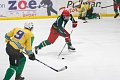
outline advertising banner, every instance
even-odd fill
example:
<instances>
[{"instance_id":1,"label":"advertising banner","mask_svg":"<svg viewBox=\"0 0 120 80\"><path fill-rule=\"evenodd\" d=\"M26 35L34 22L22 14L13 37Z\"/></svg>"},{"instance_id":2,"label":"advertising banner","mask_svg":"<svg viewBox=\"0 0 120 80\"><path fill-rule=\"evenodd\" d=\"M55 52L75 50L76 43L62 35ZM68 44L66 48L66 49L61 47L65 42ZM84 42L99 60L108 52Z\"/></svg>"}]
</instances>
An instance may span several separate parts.
<instances>
[{"instance_id":1,"label":"advertising banner","mask_svg":"<svg viewBox=\"0 0 120 80\"><path fill-rule=\"evenodd\" d=\"M47 16L45 15L51 16L53 14L57 14L57 7L56 0L8 0L8 16L11 17L23 17L30 16L28 17L33 16Z\"/></svg>"},{"instance_id":2,"label":"advertising banner","mask_svg":"<svg viewBox=\"0 0 120 80\"><path fill-rule=\"evenodd\" d=\"M74 5L75 5L76 1L77 2L83 3L87 1L88 0L0 0L0 17L24 17L39 16L48 16L55 15L59 14L57 15L61 14L61 12L65 9L69 10L69 12L71 12L73 14L78 14L77 10ZM91 3L94 8L94 12L97 13L105 14L110 13L114 13L113 6L112 7L102 8L100 7L108 6L113 4L113 1L111 0L94 0L96 1Z\"/></svg>"},{"instance_id":3,"label":"advertising banner","mask_svg":"<svg viewBox=\"0 0 120 80\"><path fill-rule=\"evenodd\" d=\"M112 5L113 3L112 0L111 1L108 0L108 1L107 0L95 0L94 2L91 3L92 6L93 6L94 10L95 13L103 13L105 14L109 12L109 13L113 13L114 11L113 11L113 7L105 8L104 9L100 7L103 7L108 5ZM58 9L59 11L63 9L68 9L71 13L76 14L77 12L76 8L74 6L77 2L80 2L82 4L82 3L85 3L87 0L64 0L64 1L59 1L57 3L58 4ZM108 9L110 10L108 11ZM112 9L111 8L112 8ZM110 9L111 9L111 10ZM61 12L60 13L61 13Z\"/></svg>"},{"instance_id":4,"label":"advertising banner","mask_svg":"<svg viewBox=\"0 0 120 80\"><path fill-rule=\"evenodd\" d=\"M7 9L7 1L3 0L0 0L0 18L2 18L3 16L3 18L7 16L7 11L6 13Z\"/></svg>"}]
</instances>

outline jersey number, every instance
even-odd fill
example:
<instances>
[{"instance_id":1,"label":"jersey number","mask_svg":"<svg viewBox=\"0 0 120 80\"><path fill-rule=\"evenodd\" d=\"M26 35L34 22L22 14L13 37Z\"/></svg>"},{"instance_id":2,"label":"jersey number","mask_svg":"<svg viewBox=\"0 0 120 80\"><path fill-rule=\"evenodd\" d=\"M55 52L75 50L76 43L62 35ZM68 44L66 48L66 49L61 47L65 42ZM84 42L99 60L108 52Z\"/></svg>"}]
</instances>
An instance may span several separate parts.
<instances>
[{"instance_id":1,"label":"jersey number","mask_svg":"<svg viewBox=\"0 0 120 80\"><path fill-rule=\"evenodd\" d=\"M24 34L24 32L20 30L19 30L14 37L18 39L21 39Z\"/></svg>"}]
</instances>

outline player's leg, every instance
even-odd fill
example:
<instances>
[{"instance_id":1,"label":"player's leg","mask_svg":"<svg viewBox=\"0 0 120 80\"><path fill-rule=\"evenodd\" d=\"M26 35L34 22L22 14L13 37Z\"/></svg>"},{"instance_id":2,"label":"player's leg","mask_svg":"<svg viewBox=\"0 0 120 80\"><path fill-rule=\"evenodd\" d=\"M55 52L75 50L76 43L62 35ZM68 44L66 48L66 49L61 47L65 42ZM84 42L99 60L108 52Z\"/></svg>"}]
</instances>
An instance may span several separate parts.
<instances>
[{"instance_id":1,"label":"player's leg","mask_svg":"<svg viewBox=\"0 0 120 80\"><path fill-rule=\"evenodd\" d=\"M54 9L53 8L51 5L50 9L53 13L57 14L57 11Z\"/></svg>"},{"instance_id":2,"label":"player's leg","mask_svg":"<svg viewBox=\"0 0 120 80\"><path fill-rule=\"evenodd\" d=\"M13 75L18 69L19 62L20 58L19 54L20 54L19 50L15 50L8 42L6 49L7 54L9 55L9 59L10 65L6 72L5 76L3 80L10 80Z\"/></svg>"},{"instance_id":3,"label":"player's leg","mask_svg":"<svg viewBox=\"0 0 120 80\"><path fill-rule=\"evenodd\" d=\"M93 11L93 7L91 7L88 11L87 9L87 14L86 15L88 18L88 20L90 16L91 18Z\"/></svg>"},{"instance_id":4,"label":"player's leg","mask_svg":"<svg viewBox=\"0 0 120 80\"><path fill-rule=\"evenodd\" d=\"M118 5L119 11L120 13L120 2Z\"/></svg>"},{"instance_id":5,"label":"player's leg","mask_svg":"<svg viewBox=\"0 0 120 80\"><path fill-rule=\"evenodd\" d=\"M35 46L35 53L37 54L39 49L40 49L46 46L53 44L56 40L60 34L55 30L52 28L51 29L48 39L43 41L37 46Z\"/></svg>"},{"instance_id":6,"label":"player's leg","mask_svg":"<svg viewBox=\"0 0 120 80\"><path fill-rule=\"evenodd\" d=\"M47 7L47 15L50 16L51 16L50 7Z\"/></svg>"},{"instance_id":7,"label":"player's leg","mask_svg":"<svg viewBox=\"0 0 120 80\"><path fill-rule=\"evenodd\" d=\"M114 10L115 14L114 18L117 18L119 16L118 9L118 5L114 3Z\"/></svg>"},{"instance_id":8,"label":"player's leg","mask_svg":"<svg viewBox=\"0 0 120 80\"><path fill-rule=\"evenodd\" d=\"M66 33L65 41L68 46L68 49L72 50L76 50L75 49L72 45L70 35L64 28L64 32Z\"/></svg>"},{"instance_id":9,"label":"player's leg","mask_svg":"<svg viewBox=\"0 0 120 80\"><path fill-rule=\"evenodd\" d=\"M24 77L21 77L22 71L23 73L24 66L26 62L26 58L21 52L20 54L20 58L18 68L16 72L16 75L15 80L20 80L18 79L23 80L24 80Z\"/></svg>"}]
</instances>

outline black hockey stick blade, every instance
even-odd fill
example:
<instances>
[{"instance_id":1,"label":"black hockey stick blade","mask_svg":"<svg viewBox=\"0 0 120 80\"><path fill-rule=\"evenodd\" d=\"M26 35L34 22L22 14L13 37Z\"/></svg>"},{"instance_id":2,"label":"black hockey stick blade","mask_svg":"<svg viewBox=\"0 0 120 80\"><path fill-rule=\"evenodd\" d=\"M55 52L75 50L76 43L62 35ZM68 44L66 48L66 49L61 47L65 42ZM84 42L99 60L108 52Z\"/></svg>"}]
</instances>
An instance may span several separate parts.
<instances>
[{"instance_id":1,"label":"black hockey stick blade","mask_svg":"<svg viewBox=\"0 0 120 80\"><path fill-rule=\"evenodd\" d=\"M102 7L100 8L105 8L110 7L115 5L111 5Z\"/></svg>"},{"instance_id":2,"label":"black hockey stick blade","mask_svg":"<svg viewBox=\"0 0 120 80\"><path fill-rule=\"evenodd\" d=\"M37 61L48 67L53 70L57 72L63 71L63 70L67 69L67 66L62 67L64 68L58 69L58 70L48 65L37 59L34 59Z\"/></svg>"}]
</instances>

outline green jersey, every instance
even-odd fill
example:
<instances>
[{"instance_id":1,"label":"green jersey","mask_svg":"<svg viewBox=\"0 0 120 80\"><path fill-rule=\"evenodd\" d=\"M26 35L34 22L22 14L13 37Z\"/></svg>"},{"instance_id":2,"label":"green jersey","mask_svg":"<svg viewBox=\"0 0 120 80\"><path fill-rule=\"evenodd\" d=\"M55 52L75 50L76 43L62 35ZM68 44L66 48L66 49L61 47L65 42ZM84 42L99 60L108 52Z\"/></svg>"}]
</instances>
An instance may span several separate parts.
<instances>
[{"instance_id":1,"label":"green jersey","mask_svg":"<svg viewBox=\"0 0 120 80\"><path fill-rule=\"evenodd\" d=\"M112 0L118 4L120 3L120 0Z\"/></svg>"}]
</instances>

